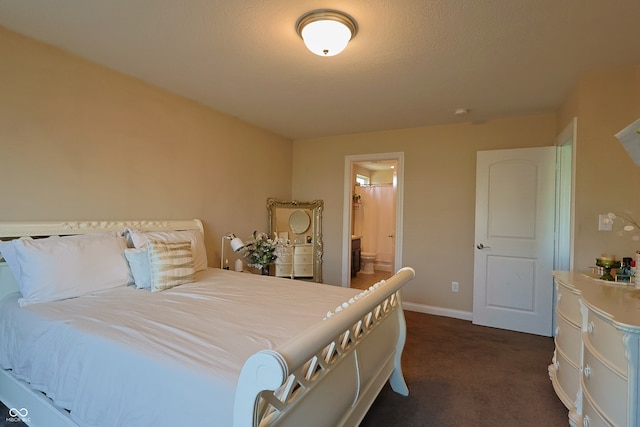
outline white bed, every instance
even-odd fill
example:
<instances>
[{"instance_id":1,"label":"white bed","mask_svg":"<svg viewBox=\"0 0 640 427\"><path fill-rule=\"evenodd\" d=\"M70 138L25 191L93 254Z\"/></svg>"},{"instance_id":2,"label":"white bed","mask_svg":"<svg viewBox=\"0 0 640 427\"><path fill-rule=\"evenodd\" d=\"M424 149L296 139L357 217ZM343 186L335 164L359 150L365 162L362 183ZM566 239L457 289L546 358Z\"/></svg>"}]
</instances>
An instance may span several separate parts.
<instances>
[{"instance_id":1,"label":"white bed","mask_svg":"<svg viewBox=\"0 0 640 427\"><path fill-rule=\"evenodd\" d=\"M366 292L325 285L212 269L197 272L195 281L155 293L125 285L72 298L20 306L16 283L5 263L0 265L0 331L0 399L8 407L28 413L27 423L34 426L166 425L259 426L276 425L358 425L387 379L396 392L408 394L399 363L406 334L399 289L415 275L408 267ZM67 235L120 230L130 226L142 230L203 230L200 221L117 221L38 223L0 223L0 237Z\"/></svg>"}]
</instances>

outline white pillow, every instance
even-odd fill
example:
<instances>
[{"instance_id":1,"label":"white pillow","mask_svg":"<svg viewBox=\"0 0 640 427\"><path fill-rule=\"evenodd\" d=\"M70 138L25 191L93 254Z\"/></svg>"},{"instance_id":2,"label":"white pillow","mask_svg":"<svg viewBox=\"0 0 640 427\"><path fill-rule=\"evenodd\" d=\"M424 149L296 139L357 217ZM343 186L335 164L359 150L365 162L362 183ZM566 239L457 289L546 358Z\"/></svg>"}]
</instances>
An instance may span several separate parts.
<instances>
[{"instance_id":1,"label":"white pillow","mask_svg":"<svg viewBox=\"0 0 640 427\"><path fill-rule=\"evenodd\" d=\"M108 233L97 233L92 234L33 240L12 240L20 267L20 279L16 278L23 296L18 300L21 306L41 302L52 301L76 297L90 293L126 285L133 282L128 265L123 253L126 248L125 238ZM14 277L18 271L12 270Z\"/></svg>"},{"instance_id":2,"label":"white pillow","mask_svg":"<svg viewBox=\"0 0 640 427\"><path fill-rule=\"evenodd\" d=\"M0 241L0 253L8 265L13 274L15 279L20 287L22 283L22 272L20 264L17 258L17 254L15 249L14 240L10 241ZM32 239L29 237L25 237L21 239Z\"/></svg>"},{"instance_id":3,"label":"white pillow","mask_svg":"<svg viewBox=\"0 0 640 427\"><path fill-rule=\"evenodd\" d=\"M22 284L22 270L19 262L17 258L17 255L14 244L15 240L9 241L0 241L0 253L8 265L16 281L21 286ZM76 238L89 238L105 236L111 236L116 237L122 234L118 232L99 232L73 236ZM21 240L33 240L32 237L26 236L24 237L20 237ZM60 236L54 235L46 238L47 239L51 239L60 238Z\"/></svg>"},{"instance_id":4,"label":"white pillow","mask_svg":"<svg viewBox=\"0 0 640 427\"><path fill-rule=\"evenodd\" d=\"M150 240L169 242L190 242L193 256L195 271L202 271L207 269L207 257L203 234L198 230L170 231L160 231L146 232L127 228L125 231L125 237L132 242L135 248L144 248L145 244Z\"/></svg>"},{"instance_id":5,"label":"white pillow","mask_svg":"<svg viewBox=\"0 0 640 427\"><path fill-rule=\"evenodd\" d=\"M148 250L146 249L141 249L131 248L125 250L124 254L129 264L134 280L135 286L139 289L151 289L151 273Z\"/></svg>"},{"instance_id":6,"label":"white pillow","mask_svg":"<svg viewBox=\"0 0 640 427\"><path fill-rule=\"evenodd\" d=\"M191 247L191 242L168 242L153 240L147 242L148 256L151 274L151 290L152 292L165 290L183 284L190 283L195 281L195 275L194 262Z\"/></svg>"}]
</instances>

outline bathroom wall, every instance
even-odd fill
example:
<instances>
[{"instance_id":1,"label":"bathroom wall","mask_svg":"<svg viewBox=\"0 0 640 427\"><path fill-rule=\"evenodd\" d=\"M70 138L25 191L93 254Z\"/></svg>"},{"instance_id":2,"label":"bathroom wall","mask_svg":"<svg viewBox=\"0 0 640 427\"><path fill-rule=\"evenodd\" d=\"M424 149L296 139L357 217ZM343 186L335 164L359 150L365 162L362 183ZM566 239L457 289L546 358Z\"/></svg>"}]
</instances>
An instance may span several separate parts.
<instances>
[{"instance_id":1,"label":"bathroom wall","mask_svg":"<svg viewBox=\"0 0 640 427\"><path fill-rule=\"evenodd\" d=\"M394 170L390 169L391 170L377 170L371 171L370 179L372 184L392 184L394 181L394 174L395 174Z\"/></svg>"}]
</instances>

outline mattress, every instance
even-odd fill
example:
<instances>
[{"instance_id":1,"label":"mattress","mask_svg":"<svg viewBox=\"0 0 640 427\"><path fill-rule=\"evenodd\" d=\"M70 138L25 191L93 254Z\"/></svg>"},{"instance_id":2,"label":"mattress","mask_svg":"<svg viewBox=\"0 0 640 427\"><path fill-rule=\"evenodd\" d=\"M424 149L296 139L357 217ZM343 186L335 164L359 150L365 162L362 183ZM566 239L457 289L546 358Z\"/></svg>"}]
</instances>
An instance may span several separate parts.
<instances>
[{"instance_id":1,"label":"mattress","mask_svg":"<svg viewBox=\"0 0 640 427\"><path fill-rule=\"evenodd\" d=\"M258 350L274 348L325 317L326 313L360 292L355 289L214 269L198 273L196 282L159 292L122 287L73 299L18 307L18 293L8 295L0 303L0 367L12 370L13 375L28 382L36 389L44 392L58 405L68 409L73 420L81 426L131 425L142 426L208 425L217 426L231 425L236 383L245 360Z\"/></svg>"}]
</instances>

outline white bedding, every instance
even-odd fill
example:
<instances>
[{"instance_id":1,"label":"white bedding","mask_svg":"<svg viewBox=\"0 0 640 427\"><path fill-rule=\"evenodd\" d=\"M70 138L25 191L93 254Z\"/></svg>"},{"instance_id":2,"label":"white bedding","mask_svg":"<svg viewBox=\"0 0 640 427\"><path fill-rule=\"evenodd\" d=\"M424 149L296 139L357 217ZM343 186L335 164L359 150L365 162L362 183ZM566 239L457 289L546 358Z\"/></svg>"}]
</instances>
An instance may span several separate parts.
<instances>
[{"instance_id":1,"label":"white bedding","mask_svg":"<svg viewBox=\"0 0 640 427\"><path fill-rule=\"evenodd\" d=\"M224 426L231 425L234 395L238 376L246 359L260 349L273 348L325 317L326 313L358 293L358 290L214 269L197 273L197 282L154 293L132 287L123 287L68 300L18 307L18 292L0 301L0 365L44 392L59 405L70 410L72 419L81 426L129 425L142 426Z\"/></svg>"}]
</instances>

